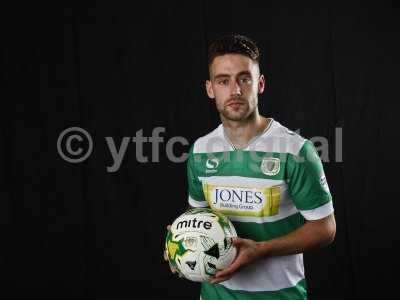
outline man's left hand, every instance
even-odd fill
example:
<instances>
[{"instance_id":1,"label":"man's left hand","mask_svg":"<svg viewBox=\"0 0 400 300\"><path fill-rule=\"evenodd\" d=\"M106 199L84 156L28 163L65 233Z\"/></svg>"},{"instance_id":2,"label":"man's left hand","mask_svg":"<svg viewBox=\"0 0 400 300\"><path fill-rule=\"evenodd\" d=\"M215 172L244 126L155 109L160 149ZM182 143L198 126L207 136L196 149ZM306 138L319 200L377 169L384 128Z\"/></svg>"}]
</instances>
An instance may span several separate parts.
<instances>
[{"instance_id":1,"label":"man's left hand","mask_svg":"<svg viewBox=\"0 0 400 300\"><path fill-rule=\"evenodd\" d=\"M239 238L238 237L233 239L233 244L237 247L238 253L236 258L232 264L223 270L217 272L215 276L208 281L213 284L221 282L230 279L237 270L241 267L247 265L260 257L260 253L258 243L252 240Z\"/></svg>"}]
</instances>

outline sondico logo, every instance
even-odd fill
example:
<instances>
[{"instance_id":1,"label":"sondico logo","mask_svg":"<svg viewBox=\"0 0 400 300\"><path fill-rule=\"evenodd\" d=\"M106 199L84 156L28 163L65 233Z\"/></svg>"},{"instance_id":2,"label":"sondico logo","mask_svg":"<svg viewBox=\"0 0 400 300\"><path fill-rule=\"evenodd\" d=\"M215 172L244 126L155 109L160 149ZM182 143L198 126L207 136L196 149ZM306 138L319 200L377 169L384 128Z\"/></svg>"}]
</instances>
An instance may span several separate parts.
<instances>
[{"instance_id":1,"label":"sondico logo","mask_svg":"<svg viewBox=\"0 0 400 300\"><path fill-rule=\"evenodd\" d=\"M217 172L217 169L219 164L219 160L216 158L208 158L206 162L206 173L213 173Z\"/></svg>"},{"instance_id":2,"label":"sondico logo","mask_svg":"<svg viewBox=\"0 0 400 300\"><path fill-rule=\"evenodd\" d=\"M271 216L279 213L280 195L280 188L276 186L261 189L259 188L235 187L230 187L216 186L205 183L204 188L207 200L211 207L218 210L227 211L231 214L255 216Z\"/></svg>"}]
</instances>

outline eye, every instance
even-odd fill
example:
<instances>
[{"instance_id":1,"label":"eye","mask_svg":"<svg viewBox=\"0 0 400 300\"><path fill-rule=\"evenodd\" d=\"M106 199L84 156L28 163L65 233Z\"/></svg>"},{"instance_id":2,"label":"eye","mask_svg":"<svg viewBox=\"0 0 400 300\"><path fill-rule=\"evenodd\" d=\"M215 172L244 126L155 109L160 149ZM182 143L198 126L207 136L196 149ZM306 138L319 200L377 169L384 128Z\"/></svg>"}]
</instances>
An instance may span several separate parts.
<instances>
[{"instance_id":1,"label":"eye","mask_svg":"<svg viewBox=\"0 0 400 300\"><path fill-rule=\"evenodd\" d=\"M219 80L218 83L220 85L228 85L229 81L228 79L221 79L223 80Z\"/></svg>"},{"instance_id":2,"label":"eye","mask_svg":"<svg viewBox=\"0 0 400 300\"><path fill-rule=\"evenodd\" d=\"M240 82L244 84L248 84L252 82L252 80L250 76L247 76L240 78Z\"/></svg>"}]
</instances>

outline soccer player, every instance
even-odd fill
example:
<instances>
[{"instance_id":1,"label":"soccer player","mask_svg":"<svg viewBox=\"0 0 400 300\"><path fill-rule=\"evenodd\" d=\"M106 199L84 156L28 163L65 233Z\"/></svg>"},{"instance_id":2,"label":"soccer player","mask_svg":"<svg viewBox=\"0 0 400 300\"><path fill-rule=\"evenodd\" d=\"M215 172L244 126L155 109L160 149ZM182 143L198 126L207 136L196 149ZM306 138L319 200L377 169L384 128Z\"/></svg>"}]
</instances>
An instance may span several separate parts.
<instances>
[{"instance_id":1,"label":"soccer player","mask_svg":"<svg viewBox=\"0 0 400 300\"><path fill-rule=\"evenodd\" d=\"M233 240L238 249L238 254L234 262L227 268L218 272L209 282L202 283L201 296L202 300L291 299L307 299L307 295L302 252L330 244L334 239L336 228L332 199L320 159L313 145L310 141L291 131L275 120L260 115L258 109L258 94L263 93L265 86L265 78L260 72L259 62L260 54L255 42L245 36L237 35L227 35L216 40L209 46L209 78L206 82L207 95L214 101L222 123L210 133L196 140L190 150L187 166L189 193L189 203L191 207L209 207L226 215L233 222L239 237Z\"/></svg>"}]
</instances>

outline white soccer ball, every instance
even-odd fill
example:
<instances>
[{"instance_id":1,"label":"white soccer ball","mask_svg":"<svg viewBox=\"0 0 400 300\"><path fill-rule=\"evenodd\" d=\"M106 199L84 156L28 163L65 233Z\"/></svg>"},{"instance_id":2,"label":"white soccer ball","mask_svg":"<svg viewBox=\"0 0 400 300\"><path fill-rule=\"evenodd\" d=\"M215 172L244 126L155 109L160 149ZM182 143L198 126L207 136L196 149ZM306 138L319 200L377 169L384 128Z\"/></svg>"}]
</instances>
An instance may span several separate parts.
<instances>
[{"instance_id":1,"label":"white soccer ball","mask_svg":"<svg viewBox=\"0 0 400 300\"><path fill-rule=\"evenodd\" d=\"M199 282L205 281L216 274L217 270L222 270L230 265L236 257L237 251L236 247L233 245L232 238L237 236L234 226L227 217L208 208L196 208L187 211L181 215L173 222L166 238L166 248L170 264L184 277L189 280Z\"/></svg>"}]
</instances>

